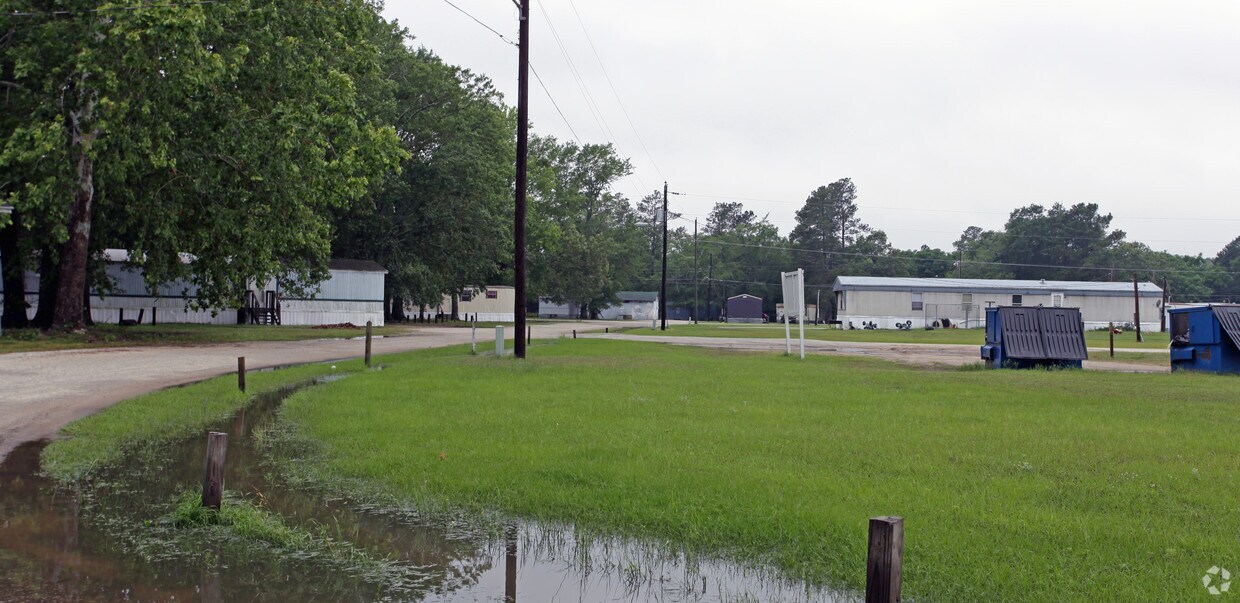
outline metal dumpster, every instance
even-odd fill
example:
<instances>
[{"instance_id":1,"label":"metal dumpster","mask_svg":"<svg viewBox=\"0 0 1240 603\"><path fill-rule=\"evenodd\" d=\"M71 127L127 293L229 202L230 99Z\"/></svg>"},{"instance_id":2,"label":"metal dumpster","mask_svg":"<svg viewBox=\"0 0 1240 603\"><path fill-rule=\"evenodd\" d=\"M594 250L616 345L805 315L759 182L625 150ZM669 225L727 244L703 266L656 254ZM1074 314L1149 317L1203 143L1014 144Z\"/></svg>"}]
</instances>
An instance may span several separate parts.
<instances>
[{"instance_id":1,"label":"metal dumpster","mask_svg":"<svg viewBox=\"0 0 1240 603\"><path fill-rule=\"evenodd\" d=\"M986 309L986 344L981 347L981 357L989 368L1035 368L1044 367L1081 368L1083 360L1088 358L1084 335L1084 323L1078 308L1066 308L1001 306Z\"/></svg>"},{"instance_id":2,"label":"metal dumpster","mask_svg":"<svg viewBox=\"0 0 1240 603\"><path fill-rule=\"evenodd\" d=\"M1171 329L1170 362L1173 371L1188 370L1223 373L1240 373L1240 305L1227 304L1169 309Z\"/></svg>"}]
</instances>

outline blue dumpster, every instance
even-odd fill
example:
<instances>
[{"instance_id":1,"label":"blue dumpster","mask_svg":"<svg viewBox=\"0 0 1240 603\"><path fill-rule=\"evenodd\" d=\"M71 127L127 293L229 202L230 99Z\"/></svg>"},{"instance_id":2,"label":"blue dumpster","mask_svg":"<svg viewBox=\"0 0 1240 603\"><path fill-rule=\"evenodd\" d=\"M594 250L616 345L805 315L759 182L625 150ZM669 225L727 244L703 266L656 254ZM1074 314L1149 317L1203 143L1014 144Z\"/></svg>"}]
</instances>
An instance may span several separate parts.
<instances>
[{"instance_id":1,"label":"blue dumpster","mask_svg":"<svg viewBox=\"0 0 1240 603\"><path fill-rule=\"evenodd\" d=\"M1229 304L1170 309L1171 335L1170 358L1172 371L1189 370L1222 373L1240 373L1240 305Z\"/></svg>"},{"instance_id":2,"label":"blue dumpster","mask_svg":"<svg viewBox=\"0 0 1240 603\"><path fill-rule=\"evenodd\" d=\"M1083 319L1078 308L1056 308L1004 306L986 308L986 344L981 347L981 357L989 368L1081 368L1083 360L1088 358L1084 335Z\"/></svg>"}]
</instances>

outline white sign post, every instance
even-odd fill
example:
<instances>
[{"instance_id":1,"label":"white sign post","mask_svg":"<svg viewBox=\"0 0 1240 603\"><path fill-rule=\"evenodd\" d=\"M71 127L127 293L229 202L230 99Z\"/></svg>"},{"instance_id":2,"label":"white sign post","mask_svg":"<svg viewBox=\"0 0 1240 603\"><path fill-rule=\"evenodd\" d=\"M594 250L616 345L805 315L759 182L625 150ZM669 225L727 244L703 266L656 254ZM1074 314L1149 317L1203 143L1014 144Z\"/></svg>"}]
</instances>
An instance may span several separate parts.
<instances>
[{"instance_id":1,"label":"white sign post","mask_svg":"<svg viewBox=\"0 0 1240 603\"><path fill-rule=\"evenodd\" d=\"M804 272L802 268L794 272L781 273L784 307L784 317L786 341L786 353L791 354L790 316L795 316L799 327L800 347L800 358L804 360L805 354L804 323L806 314L804 299Z\"/></svg>"},{"instance_id":2,"label":"white sign post","mask_svg":"<svg viewBox=\"0 0 1240 603\"><path fill-rule=\"evenodd\" d=\"M496 325L495 337L496 357L502 357L504 353L504 325Z\"/></svg>"}]
</instances>

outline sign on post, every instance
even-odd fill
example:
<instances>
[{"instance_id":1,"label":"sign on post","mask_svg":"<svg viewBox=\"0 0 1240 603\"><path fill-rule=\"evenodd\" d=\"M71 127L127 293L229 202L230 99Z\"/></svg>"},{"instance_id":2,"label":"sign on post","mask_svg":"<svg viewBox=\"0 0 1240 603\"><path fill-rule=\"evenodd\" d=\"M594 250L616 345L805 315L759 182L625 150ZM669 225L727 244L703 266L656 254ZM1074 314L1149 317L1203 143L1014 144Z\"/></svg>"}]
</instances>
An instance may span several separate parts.
<instances>
[{"instance_id":1,"label":"sign on post","mask_svg":"<svg viewBox=\"0 0 1240 603\"><path fill-rule=\"evenodd\" d=\"M804 299L804 272L802 268L792 272L781 273L782 288L784 305L784 317L786 341L786 352L791 355L791 344L790 317L795 317L799 328L800 348L800 358L805 359L804 326L806 313Z\"/></svg>"}]
</instances>

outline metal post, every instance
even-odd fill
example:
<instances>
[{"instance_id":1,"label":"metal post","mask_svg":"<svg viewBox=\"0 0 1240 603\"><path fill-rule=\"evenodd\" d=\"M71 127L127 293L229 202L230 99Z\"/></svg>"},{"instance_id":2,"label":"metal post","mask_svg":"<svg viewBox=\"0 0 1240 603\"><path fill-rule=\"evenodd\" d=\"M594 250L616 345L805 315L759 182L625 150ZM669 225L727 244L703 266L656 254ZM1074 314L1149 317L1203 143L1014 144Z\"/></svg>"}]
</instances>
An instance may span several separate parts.
<instances>
[{"instance_id":1,"label":"metal post","mask_svg":"<svg viewBox=\"0 0 1240 603\"><path fill-rule=\"evenodd\" d=\"M1141 326L1140 305L1139 307L1140 300L1137 276L1134 273L1133 278L1134 302L1134 317L1136 332L1136 340L1139 344L1144 341Z\"/></svg>"},{"instance_id":2,"label":"metal post","mask_svg":"<svg viewBox=\"0 0 1240 603\"><path fill-rule=\"evenodd\" d=\"M503 325L497 325L496 328L495 342L496 350L496 356L499 357L503 356L504 352L504 329ZM521 340L518 336L517 341Z\"/></svg>"},{"instance_id":3,"label":"metal post","mask_svg":"<svg viewBox=\"0 0 1240 603\"><path fill-rule=\"evenodd\" d=\"M1169 300L1170 299L1168 278L1164 275L1163 280L1163 293L1161 310L1160 315L1160 332L1165 333L1167 332L1166 318L1167 316Z\"/></svg>"},{"instance_id":4,"label":"metal post","mask_svg":"<svg viewBox=\"0 0 1240 603\"><path fill-rule=\"evenodd\" d=\"M805 345L804 326L806 315L804 299L804 269L798 269L798 286L797 290L798 302L798 309L799 315L798 319L800 342L800 358L805 359Z\"/></svg>"},{"instance_id":5,"label":"metal post","mask_svg":"<svg viewBox=\"0 0 1240 603\"><path fill-rule=\"evenodd\" d=\"M711 317L711 303L713 292L713 253L708 254L709 267L708 270L708 290L706 304L706 312L708 321L712 320Z\"/></svg>"},{"instance_id":6,"label":"metal post","mask_svg":"<svg viewBox=\"0 0 1240 603\"><path fill-rule=\"evenodd\" d=\"M694 324L698 323L699 310L698 303L699 282L698 273L698 264L699 260L698 247L698 221L695 217L694 222L694 302L692 318Z\"/></svg>"},{"instance_id":7,"label":"metal post","mask_svg":"<svg viewBox=\"0 0 1240 603\"><path fill-rule=\"evenodd\" d=\"M476 329L476 313L471 327L471 352L476 354L477 350Z\"/></svg>"},{"instance_id":8,"label":"metal post","mask_svg":"<svg viewBox=\"0 0 1240 603\"><path fill-rule=\"evenodd\" d=\"M1115 331L1113 321L1108 324L1109 339L1110 355L1113 359L1115 353L1114 338Z\"/></svg>"},{"instance_id":9,"label":"metal post","mask_svg":"<svg viewBox=\"0 0 1240 603\"><path fill-rule=\"evenodd\" d=\"M530 0L520 0L518 98L517 156L516 163L514 235L514 313L516 334L514 351L517 358L526 358L526 345L519 333L526 328L525 312L526 300L526 207L528 140L528 114L529 28Z\"/></svg>"},{"instance_id":10,"label":"metal post","mask_svg":"<svg viewBox=\"0 0 1240 603\"><path fill-rule=\"evenodd\" d=\"M661 321L661 330L666 331L667 327L667 257L668 243L667 239L668 221L668 185L665 180L663 194L663 214L662 245L662 272L659 299L659 317Z\"/></svg>"},{"instance_id":11,"label":"metal post","mask_svg":"<svg viewBox=\"0 0 1240 603\"><path fill-rule=\"evenodd\" d=\"M869 536L865 603L898 603L901 599L903 548L903 519L899 517L876 517L869 520Z\"/></svg>"}]
</instances>

